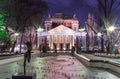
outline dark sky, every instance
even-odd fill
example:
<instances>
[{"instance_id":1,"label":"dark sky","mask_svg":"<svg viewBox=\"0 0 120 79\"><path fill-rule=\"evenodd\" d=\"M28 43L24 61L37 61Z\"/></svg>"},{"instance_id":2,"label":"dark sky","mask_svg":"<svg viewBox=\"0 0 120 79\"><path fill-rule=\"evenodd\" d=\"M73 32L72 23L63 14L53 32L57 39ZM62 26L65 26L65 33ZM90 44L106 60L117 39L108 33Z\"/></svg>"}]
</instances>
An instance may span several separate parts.
<instances>
[{"instance_id":1,"label":"dark sky","mask_svg":"<svg viewBox=\"0 0 120 79\"><path fill-rule=\"evenodd\" d=\"M94 11L89 7L91 6L95 6L96 4L97 3L93 0L92 1L90 0L44 0L47 2L50 9L49 12L52 16L56 13L63 13L67 14L72 15L76 14L77 18L78 18L81 26L83 26L84 25L86 20L87 20L87 17L88 13L94 13Z\"/></svg>"}]
</instances>

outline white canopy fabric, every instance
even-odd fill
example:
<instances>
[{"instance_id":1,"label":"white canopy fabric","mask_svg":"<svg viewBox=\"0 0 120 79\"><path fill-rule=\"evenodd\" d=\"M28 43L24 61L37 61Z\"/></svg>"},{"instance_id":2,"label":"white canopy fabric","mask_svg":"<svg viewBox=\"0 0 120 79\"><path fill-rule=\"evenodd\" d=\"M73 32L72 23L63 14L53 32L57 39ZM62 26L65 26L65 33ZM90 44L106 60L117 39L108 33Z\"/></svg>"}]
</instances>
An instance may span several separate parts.
<instances>
[{"instance_id":1,"label":"white canopy fabric","mask_svg":"<svg viewBox=\"0 0 120 79\"><path fill-rule=\"evenodd\" d=\"M49 35L74 35L75 33L76 32L71 29L63 25L60 25L58 26L57 27L52 29L53 30L48 31Z\"/></svg>"}]
</instances>

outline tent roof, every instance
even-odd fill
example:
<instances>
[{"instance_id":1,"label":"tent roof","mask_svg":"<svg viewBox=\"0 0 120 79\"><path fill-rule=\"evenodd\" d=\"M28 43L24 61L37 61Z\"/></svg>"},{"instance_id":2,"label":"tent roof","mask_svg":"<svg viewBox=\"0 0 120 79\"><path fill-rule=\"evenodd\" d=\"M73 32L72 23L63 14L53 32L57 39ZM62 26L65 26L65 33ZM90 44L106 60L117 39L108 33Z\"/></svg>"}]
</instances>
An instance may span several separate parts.
<instances>
[{"instance_id":1,"label":"tent roof","mask_svg":"<svg viewBox=\"0 0 120 79\"><path fill-rule=\"evenodd\" d=\"M50 30L47 32L51 35L74 35L75 31L74 31L71 29L63 25L61 25L57 26L57 27Z\"/></svg>"}]
</instances>

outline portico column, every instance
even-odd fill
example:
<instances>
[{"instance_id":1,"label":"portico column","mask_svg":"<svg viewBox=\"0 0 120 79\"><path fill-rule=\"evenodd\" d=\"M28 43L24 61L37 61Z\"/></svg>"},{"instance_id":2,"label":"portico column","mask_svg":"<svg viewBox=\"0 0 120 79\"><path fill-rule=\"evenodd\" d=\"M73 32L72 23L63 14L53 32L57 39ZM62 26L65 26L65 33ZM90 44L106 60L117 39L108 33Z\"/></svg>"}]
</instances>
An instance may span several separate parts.
<instances>
[{"instance_id":1,"label":"portico column","mask_svg":"<svg viewBox=\"0 0 120 79\"><path fill-rule=\"evenodd\" d=\"M50 48L50 44L51 38L50 40L50 36L51 35L47 36L49 40L48 39L49 46Z\"/></svg>"},{"instance_id":2,"label":"portico column","mask_svg":"<svg viewBox=\"0 0 120 79\"><path fill-rule=\"evenodd\" d=\"M70 34L70 50L72 47L72 42L71 38L72 36Z\"/></svg>"},{"instance_id":3,"label":"portico column","mask_svg":"<svg viewBox=\"0 0 120 79\"><path fill-rule=\"evenodd\" d=\"M66 40L66 35L63 36L64 40L64 44L63 49L66 50L66 42L65 38Z\"/></svg>"},{"instance_id":4,"label":"portico column","mask_svg":"<svg viewBox=\"0 0 120 79\"><path fill-rule=\"evenodd\" d=\"M40 38L38 34L37 35L37 48L39 48L40 44Z\"/></svg>"},{"instance_id":5,"label":"portico column","mask_svg":"<svg viewBox=\"0 0 120 79\"><path fill-rule=\"evenodd\" d=\"M49 46L51 50L51 35L49 35Z\"/></svg>"},{"instance_id":6,"label":"portico column","mask_svg":"<svg viewBox=\"0 0 120 79\"><path fill-rule=\"evenodd\" d=\"M53 49L53 35L50 35L51 41L51 49Z\"/></svg>"},{"instance_id":7,"label":"portico column","mask_svg":"<svg viewBox=\"0 0 120 79\"><path fill-rule=\"evenodd\" d=\"M73 36L72 41L72 46L74 46L74 37L76 36L72 35Z\"/></svg>"},{"instance_id":8,"label":"portico column","mask_svg":"<svg viewBox=\"0 0 120 79\"><path fill-rule=\"evenodd\" d=\"M58 34L56 39L57 41L57 50L61 49L60 48L59 46L60 40L59 35Z\"/></svg>"},{"instance_id":9,"label":"portico column","mask_svg":"<svg viewBox=\"0 0 120 79\"><path fill-rule=\"evenodd\" d=\"M41 47L41 39L42 39L40 35L39 37L39 44Z\"/></svg>"}]
</instances>

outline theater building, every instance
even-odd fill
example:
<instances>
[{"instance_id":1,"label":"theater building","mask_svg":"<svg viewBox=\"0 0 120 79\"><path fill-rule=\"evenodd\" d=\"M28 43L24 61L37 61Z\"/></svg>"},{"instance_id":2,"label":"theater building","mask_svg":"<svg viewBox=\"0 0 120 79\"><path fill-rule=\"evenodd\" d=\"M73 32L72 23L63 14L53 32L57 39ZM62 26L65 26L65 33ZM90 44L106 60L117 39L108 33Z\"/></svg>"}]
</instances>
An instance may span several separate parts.
<instances>
[{"instance_id":1,"label":"theater building","mask_svg":"<svg viewBox=\"0 0 120 79\"><path fill-rule=\"evenodd\" d=\"M71 16L66 15L61 13L56 13L53 17L49 16L48 17L45 21L45 25L44 23L45 28L43 29L46 29L42 32L39 32L38 35L39 36L38 41L40 43L38 43L40 46L45 44L48 45L51 50L53 49L62 50L60 51L65 50L69 50L73 47L71 46L87 45L84 43L86 43L85 39L86 40L85 36L86 38L86 32L78 32L79 28L79 22L75 15Z\"/></svg>"}]
</instances>

